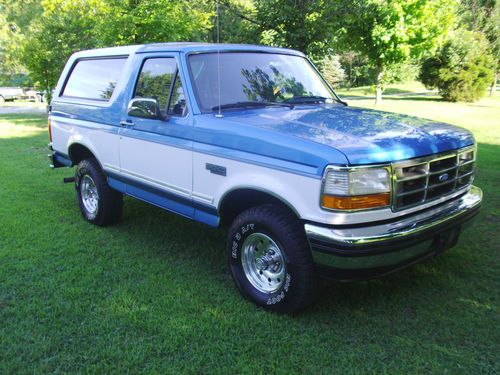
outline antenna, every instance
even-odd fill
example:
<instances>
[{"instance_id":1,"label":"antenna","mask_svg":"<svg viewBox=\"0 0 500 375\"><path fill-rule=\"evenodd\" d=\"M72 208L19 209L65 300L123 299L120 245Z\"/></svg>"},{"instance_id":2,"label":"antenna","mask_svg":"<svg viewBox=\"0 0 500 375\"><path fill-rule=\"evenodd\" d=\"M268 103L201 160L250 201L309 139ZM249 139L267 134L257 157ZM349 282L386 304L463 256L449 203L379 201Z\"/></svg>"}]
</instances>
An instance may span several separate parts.
<instances>
[{"instance_id":1,"label":"antenna","mask_svg":"<svg viewBox=\"0 0 500 375\"><path fill-rule=\"evenodd\" d=\"M218 118L220 118L224 117L223 116L221 110L221 85L220 64L220 32L219 11L219 2L220 1L216 0L216 10L217 42L217 69L218 91L218 113L214 116Z\"/></svg>"}]
</instances>

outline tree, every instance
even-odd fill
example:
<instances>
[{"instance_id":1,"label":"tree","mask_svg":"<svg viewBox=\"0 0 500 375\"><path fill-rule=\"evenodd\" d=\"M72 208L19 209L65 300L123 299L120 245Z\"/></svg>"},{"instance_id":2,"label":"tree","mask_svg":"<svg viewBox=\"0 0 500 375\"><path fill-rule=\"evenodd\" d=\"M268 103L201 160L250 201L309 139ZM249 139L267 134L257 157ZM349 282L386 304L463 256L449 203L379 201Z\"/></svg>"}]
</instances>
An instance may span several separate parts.
<instances>
[{"instance_id":1,"label":"tree","mask_svg":"<svg viewBox=\"0 0 500 375\"><path fill-rule=\"evenodd\" d=\"M81 0L77 2L69 0L43 0L41 4L43 8L42 14L33 20L23 34L21 46L20 60L39 87L45 91L50 99L50 95L65 64L70 55L79 50L109 46L156 42L167 42L183 40L205 40L212 26L213 4L210 0L199 0L192 2L181 0Z\"/></svg>"},{"instance_id":2,"label":"tree","mask_svg":"<svg viewBox=\"0 0 500 375\"><path fill-rule=\"evenodd\" d=\"M345 72L341 65L339 55L329 55L324 58L321 63L320 69L322 74L327 81L334 87L338 86L340 84L344 81L345 76Z\"/></svg>"},{"instance_id":3,"label":"tree","mask_svg":"<svg viewBox=\"0 0 500 375\"><path fill-rule=\"evenodd\" d=\"M485 34L488 39L490 43L491 48L491 52L495 60L495 69L493 81L490 90L490 96L494 95L496 91L497 82L500 74L500 2L497 2L495 6L487 20L485 26Z\"/></svg>"},{"instance_id":4,"label":"tree","mask_svg":"<svg viewBox=\"0 0 500 375\"><path fill-rule=\"evenodd\" d=\"M22 34L28 27L32 20L41 14L42 8L38 0L25 0L21 1L15 0L0 0L0 85L17 86L21 86L32 85L26 74L27 72L19 61L19 47L22 41Z\"/></svg>"},{"instance_id":5,"label":"tree","mask_svg":"<svg viewBox=\"0 0 500 375\"><path fill-rule=\"evenodd\" d=\"M257 30L258 24L256 20L256 10L253 0L219 0L220 43L241 43L258 44L261 40ZM216 18L214 13L213 22L214 26L210 33L210 40L215 43L217 40L217 35Z\"/></svg>"},{"instance_id":6,"label":"tree","mask_svg":"<svg viewBox=\"0 0 500 375\"><path fill-rule=\"evenodd\" d=\"M488 86L493 78L493 69L495 65L493 58L489 53L489 46L488 42L482 33L468 31L466 30L459 30L454 37L450 38L441 49L436 56L427 59L422 65L420 78L427 88L438 88L440 93L446 101L461 101L472 102L476 101L484 95Z\"/></svg>"},{"instance_id":7,"label":"tree","mask_svg":"<svg viewBox=\"0 0 500 375\"><path fill-rule=\"evenodd\" d=\"M79 50L93 48L101 46L95 30L98 19L106 13L106 6L101 0L88 0L77 2L66 0L42 0L43 11L42 15L33 21L24 35L21 47L20 60L29 71L31 76L39 88L45 91L49 101L52 93L59 76L69 56Z\"/></svg>"},{"instance_id":8,"label":"tree","mask_svg":"<svg viewBox=\"0 0 500 375\"><path fill-rule=\"evenodd\" d=\"M97 30L101 43L105 45L123 45L160 42L191 41L203 41L207 39L208 32L213 26L211 20L214 13L214 1L206 0L187 1L183 0L100 0L101 4L106 4L106 10L105 17L99 19Z\"/></svg>"},{"instance_id":9,"label":"tree","mask_svg":"<svg viewBox=\"0 0 500 375\"><path fill-rule=\"evenodd\" d=\"M334 21L331 18L333 14L326 12L327 5L327 1L323 0L260 0L256 2L256 19L258 32L260 33L262 43L269 45L273 45L292 48L305 52L316 61L320 61L329 49L329 44L332 38L332 28L328 26Z\"/></svg>"},{"instance_id":10,"label":"tree","mask_svg":"<svg viewBox=\"0 0 500 375\"><path fill-rule=\"evenodd\" d=\"M405 62L412 58L417 59L435 50L441 45L453 23L456 5L454 0L338 0L331 3L330 10L341 23L337 26L339 41L348 48L356 50L364 54L372 61L376 68L376 103L380 105L382 98L382 91L385 70L392 65Z\"/></svg>"},{"instance_id":11,"label":"tree","mask_svg":"<svg viewBox=\"0 0 500 375\"><path fill-rule=\"evenodd\" d=\"M496 0L462 0L462 6L460 11L462 22L466 26L468 30L484 33L490 44L490 51L495 59L495 74L490 89L490 95L495 95L497 81L500 70L500 2Z\"/></svg>"}]
</instances>

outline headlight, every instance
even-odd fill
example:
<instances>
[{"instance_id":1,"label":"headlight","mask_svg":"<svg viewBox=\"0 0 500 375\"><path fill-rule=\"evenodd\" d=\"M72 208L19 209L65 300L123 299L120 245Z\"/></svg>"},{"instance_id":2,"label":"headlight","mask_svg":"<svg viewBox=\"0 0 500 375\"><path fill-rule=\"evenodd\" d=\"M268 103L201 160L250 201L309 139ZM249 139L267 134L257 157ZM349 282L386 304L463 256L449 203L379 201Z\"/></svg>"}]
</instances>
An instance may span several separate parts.
<instances>
[{"instance_id":1,"label":"headlight","mask_svg":"<svg viewBox=\"0 0 500 375\"><path fill-rule=\"evenodd\" d=\"M321 202L323 207L328 209L345 210L363 209L386 206L390 205L390 189L391 183L389 171L384 168L368 168L364 169L343 170L327 169L324 180Z\"/></svg>"},{"instance_id":2,"label":"headlight","mask_svg":"<svg viewBox=\"0 0 500 375\"><path fill-rule=\"evenodd\" d=\"M474 160L474 152L473 150L469 150L458 154L459 164L460 165L466 164Z\"/></svg>"}]
</instances>

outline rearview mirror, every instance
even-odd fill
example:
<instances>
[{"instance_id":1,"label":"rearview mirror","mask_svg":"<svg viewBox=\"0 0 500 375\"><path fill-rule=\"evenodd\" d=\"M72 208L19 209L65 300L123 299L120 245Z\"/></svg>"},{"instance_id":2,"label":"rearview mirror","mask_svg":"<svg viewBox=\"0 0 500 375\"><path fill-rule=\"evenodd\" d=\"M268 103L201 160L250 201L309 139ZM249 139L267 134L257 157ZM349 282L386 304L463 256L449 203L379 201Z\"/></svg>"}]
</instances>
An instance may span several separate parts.
<instances>
[{"instance_id":1,"label":"rearview mirror","mask_svg":"<svg viewBox=\"0 0 500 375\"><path fill-rule=\"evenodd\" d=\"M160 108L157 100L150 98L135 98L130 101L128 108L128 115L131 116L144 118L151 119L163 119L160 112Z\"/></svg>"}]
</instances>

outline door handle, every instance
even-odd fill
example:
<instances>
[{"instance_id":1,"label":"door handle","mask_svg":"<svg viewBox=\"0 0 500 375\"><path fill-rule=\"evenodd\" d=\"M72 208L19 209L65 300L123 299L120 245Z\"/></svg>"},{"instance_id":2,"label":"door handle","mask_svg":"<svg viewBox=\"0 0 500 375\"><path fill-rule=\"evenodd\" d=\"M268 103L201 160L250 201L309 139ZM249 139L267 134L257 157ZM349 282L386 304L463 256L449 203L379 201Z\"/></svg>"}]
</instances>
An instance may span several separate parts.
<instances>
[{"instance_id":1,"label":"door handle","mask_svg":"<svg viewBox=\"0 0 500 375\"><path fill-rule=\"evenodd\" d=\"M120 124L120 126L125 128L126 127L133 127L136 125L133 122L129 121L121 121Z\"/></svg>"}]
</instances>

